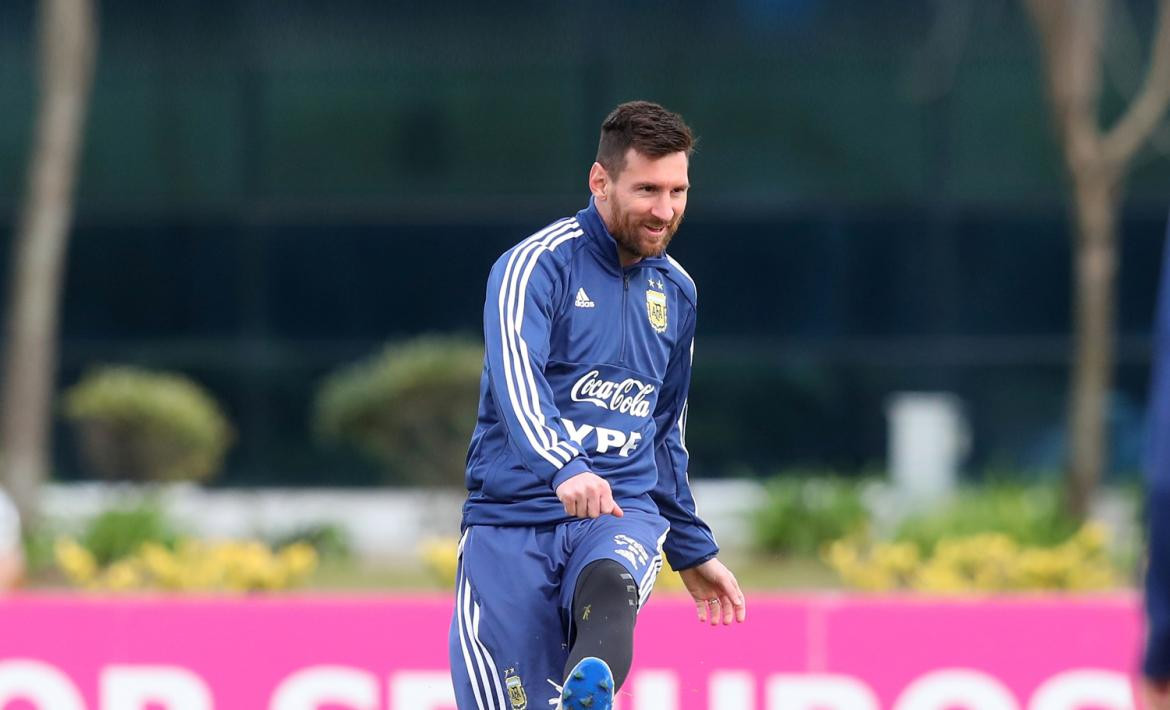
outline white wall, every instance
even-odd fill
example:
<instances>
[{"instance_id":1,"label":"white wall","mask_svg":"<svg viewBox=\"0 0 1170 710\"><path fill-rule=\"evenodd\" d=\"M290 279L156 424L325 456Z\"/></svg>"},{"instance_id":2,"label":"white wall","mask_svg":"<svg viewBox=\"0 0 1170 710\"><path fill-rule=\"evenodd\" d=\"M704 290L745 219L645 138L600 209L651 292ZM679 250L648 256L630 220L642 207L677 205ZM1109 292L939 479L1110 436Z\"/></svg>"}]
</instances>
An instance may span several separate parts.
<instances>
[{"instance_id":1,"label":"white wall","mask_svg":"<svg viewBox=\"0 0 1170 710\"><path fill-rule=\"evenodd\" d=\"M458 490L408 489L208 489L186 484L155 488L146 488L117 484L84 483L47 485L43 500L44 512L51 522L69 529L107 509L152 496L167 514L191 534L204 537L278 536L313 525L328 523L344 530L356 553L366 558L409 558L417 554L419 542L429 537L458 535L463 492ZM749 518L752 507L762 500L762 487L754 481L731 480L727 481L694 481L693 487L701 515L712 526L722 547L737 547L747 544L750 538Z\"/></svg>"}]
</instances>

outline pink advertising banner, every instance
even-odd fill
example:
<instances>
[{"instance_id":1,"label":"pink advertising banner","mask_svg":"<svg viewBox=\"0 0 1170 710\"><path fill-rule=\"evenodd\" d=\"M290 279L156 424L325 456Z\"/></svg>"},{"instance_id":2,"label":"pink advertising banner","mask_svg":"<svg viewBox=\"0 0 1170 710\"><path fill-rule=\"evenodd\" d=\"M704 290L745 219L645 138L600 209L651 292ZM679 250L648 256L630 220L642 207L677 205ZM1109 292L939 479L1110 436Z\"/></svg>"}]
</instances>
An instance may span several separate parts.
<instances>
[{"instance_id":1,"label":"pink advertising banner","mask_svg":"<svg viewBox=\"0 0 1170 710\"><path fill-rule=\"evenodd\" d=\"M1132 678L1138 663L1141 629L1140 600L1132 595L1097 597L1024 597L945 600L830 595L749 599L749 622L737 627L713 628L700 625L688 600L664 595L653 599L640 617L634 667L617 703L624 710L1133 710ZM64 596L18 596L0 600L0 710L454 710L447 668L447 631L453 601L443 597L101 598ZM548 697L529 697L525 710L548 709Z\"/></svg>"}]
</instances>

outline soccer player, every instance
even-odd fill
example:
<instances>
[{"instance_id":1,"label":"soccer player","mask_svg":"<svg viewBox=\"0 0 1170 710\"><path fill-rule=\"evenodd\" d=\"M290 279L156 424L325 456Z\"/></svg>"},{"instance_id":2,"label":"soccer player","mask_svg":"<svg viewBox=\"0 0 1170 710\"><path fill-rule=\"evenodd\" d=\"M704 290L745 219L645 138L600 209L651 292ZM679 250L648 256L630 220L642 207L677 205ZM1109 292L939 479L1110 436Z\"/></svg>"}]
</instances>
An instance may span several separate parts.
<instances>
[{"instance_id":1,"label":"soccer player","mask_svg":"<svg viewBox=\"0 0 1170 710\"><path fill-rule=\"evenodd\" d=\"M713 625L745 621L746 603L734 576L716 557L719 550L708 526L698 517L687 477L685 431L697 294L689 274L665 252L686 211L693 136L681 117L656 104L640 101L619 105L603 122L596 160L589 172L590 203L574 216L551 223L503 254L490 271L484 313L485 357L477 424L469 448L455 608L450 634L450 661L460 709L518 710L529 705L607 710L630 669L635 618L649 595L665 554L696 602L698 619Z\"/></svg>"},{"instance_id":2,"label":"soccer player","mask_svg":"<svg viewBox=\"0 0 1170 710\"><path fill-rule=\"evenodd\" d=\"M1154 332L1154 351L1147 425L1147 453L1146 470L1147 498L1145 507L1148 528L1149 561L1146 576L1145 606L1147 622L1146 649L1143 667L1145 706L1148 710L1170 710L1170 517L1167 513L1170 508L1170 228L1168 228L1164 251L1161 290Z\"/></svg>"}]
</instances>

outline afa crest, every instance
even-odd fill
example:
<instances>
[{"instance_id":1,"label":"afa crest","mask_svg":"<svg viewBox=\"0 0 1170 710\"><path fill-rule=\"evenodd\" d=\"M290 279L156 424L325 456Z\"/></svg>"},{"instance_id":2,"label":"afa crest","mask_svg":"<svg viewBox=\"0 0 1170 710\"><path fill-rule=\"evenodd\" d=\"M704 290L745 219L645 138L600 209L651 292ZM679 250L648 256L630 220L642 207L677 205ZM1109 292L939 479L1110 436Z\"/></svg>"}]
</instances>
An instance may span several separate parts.
<instances>
[{"instance_id":1,"label":"afa crest","mask_svg":"<svg viewBox=\"0 0 1170 710\"><path fill-rule=\"evenodd\" d=\"M528 706L526 694L520 676L508 674L505 680L508 695L512 710L526 710Z\"/></svg>"},{"instance_id":2,"label":"afa crest","mask_svg":"<svg viewBox=\"0 0 1170 710\"><path fill-rule=\"evenodd\" d=\"M659 333L665 333L668 324L666 295L660 291L650 290L646 290L646 296L647 312L649 321L654 330Z\"/></svg>"}]
</instances>

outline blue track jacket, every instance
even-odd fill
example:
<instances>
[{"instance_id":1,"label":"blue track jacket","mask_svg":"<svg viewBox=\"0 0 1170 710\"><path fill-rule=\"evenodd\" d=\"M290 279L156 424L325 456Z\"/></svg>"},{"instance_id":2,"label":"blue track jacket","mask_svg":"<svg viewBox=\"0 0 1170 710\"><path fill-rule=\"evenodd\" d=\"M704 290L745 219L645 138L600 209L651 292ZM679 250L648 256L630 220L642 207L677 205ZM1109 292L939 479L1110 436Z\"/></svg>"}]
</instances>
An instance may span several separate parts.
<instances>
[{"instance_id":1,"label":"blue track jacket","mask_svg":"<svg viewBox=\"0 0 1170 710\"><path fill-rule=\"evenodd\" d=\"M1159 302L1154 331L1154 352L1147 426L1147 454L1146 458L1147 498L1146 512L1148 524L1149 560L1146 582L1146 607L1148 618L1148 640L1143 671L1149 678L1170 679L1170 228L1164 250Z\"/></svg>"},{"instance_id":2,"label":"blue track jacket","mask_svg":"<svg viewBox=\"0 0 1170 710\"><path fill-rule=\"evenodd\" d=\"M552 223L503 254L490 271L484 311L485 358L477 423L469 448L466 477L469 496L463 508L463 525L544 526L571 520L554 493L557 486L574 475L590 470L608 481L622 509L661 513L671 526L663 548L674 570L689 568L715 556L718 549L708 526L698 517L688 480L685 427L695 321L696 285L670 256L647 258L623 270L615 243L592 202L574 217Z\"/></svg>"}]
</instances>

